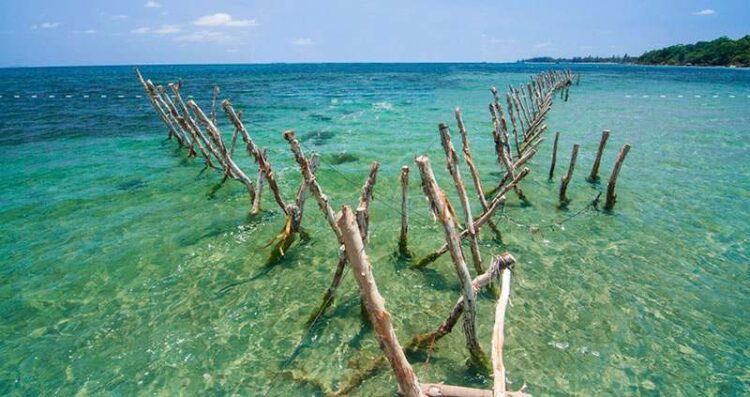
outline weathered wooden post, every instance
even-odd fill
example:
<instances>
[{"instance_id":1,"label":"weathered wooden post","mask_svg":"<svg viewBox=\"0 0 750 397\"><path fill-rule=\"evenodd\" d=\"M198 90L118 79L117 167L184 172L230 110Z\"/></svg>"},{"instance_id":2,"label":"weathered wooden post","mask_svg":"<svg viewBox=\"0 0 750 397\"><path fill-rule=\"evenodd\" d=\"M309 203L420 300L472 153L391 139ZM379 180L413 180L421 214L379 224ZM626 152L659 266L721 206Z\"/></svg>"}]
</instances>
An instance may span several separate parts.
<instances>
[{"instance_id":1,"label":"weathered wooden post","mask_svg":"<svg viewBox=\"0 0 750 397\"><path fill-rule=\"evenodd\" d=\"M587 180L592 183L599 180L598 173L600 163L604 149L610 134L610 130L604 130L602 133L595 160L590 174Z\"/></svg>"},{"instance_id":2,"label":"weathered wooden post","mask_svg":"<svg viewBox=\"0 0 750 397\"><path fill-rule=\"evenodd\" d=\"M504 321L505 313L509 298L510 290L511 273L510 268L506 267L502 269L501 278L502 279L500 296L497 301L495 316L495 323L493 328L492 347L492 357L494 384L493 390L494 396L505 396L506 391L505 378L505 369L503 361L504 327Z\"/></svg>"},{"instance_id":3,"label":"weathered wooden post","mask_svg":"<svg viewBox=\"0 0 750 397\"><path fill-rule=\"evenodd\" d=\"M626 144L619 150L617 158L612 173L609 179L606 200L604 208L605 210L610 211L613 209L616 202L615 185L623 162L630 149L630 145Z\"/></svg>"},{"instance_id":4,"label":"weathered wooden post","mask_svg":"<svg viewBox=\"0 0 750 397\"><path fill-rule=\"evenodd\" d=\"M555 134L555 137L553 145L551 163L549 173L549 180L551 181L553 178L556 164L557 152L559 136L560 134L558 130Z\"/></svg>"},{"instance_id":5,"label":"weathered wooden post","mask_svg":"<svg viewBox=\"0 0 750 397\"><path fill-rule=\"evenodd\" d=\"M419 156L416 160L422 179L422 185L425 195L429 198L432 207L443 225L446 236L446 242L454 264L454 269L462 286L464 299L464 329L467 347L473 359L485 368L489 368L489 362L477 338L475 325L476 321L476 294L472 285L472 280L464 259L459 236L456 230L455 220L447 207L446 199L444 194L437 184L427 156Z\"/></svg>"},{"instance_id":6,"label":"weathered wooden post","mask_svg":"<svg viewBox=\"0 0 750 397\"><path fill-rule=\"evenodd\" d=\"M340 216L337 221L338 228L342 231L342 238L346 254L353 269L352 273L359 287L368 314L375 331L380 346L392 367L399 386L399 394L408 397L424 397L419 382L400 345L390 320L390 315L384 307L384 299L380 294L372 272L372 266L366 252L360 231L351 208L344 206Z\"/></svg>"},{"instance_id":7,"label":"weathered wooden post","mask_svg":"<svg viewBox=\"0 0 750 397\"><path fill-rule=\"evenodd\" d=\"M256 191L251 212L254 215L260 212L261 199L262 191L264 176L264 172L262 168L259 168L258 173L256 180ZM265 160L267 149L263 148L261 155Z\"/></svg>"},{"instance_id":8,"label":"weathered wooden post","mask_svg":"<svg viewBox=\"0 0 750 397\"><path fill-rule=\"evenodd\" d=\"M407 239L408 229L408 194L409 168L408 166L404 165L401 170L400 182L401 186L401 224L399 241L398 246L399 254L403 257L411 257L411 254L408 249Z\"/></svg>"},{"instance_id":9,"label":"weathered wooden post","mask_svg":"<svg viewBox=\"0 0 750 397\"><path fill-rule=\"evenodd\" d=\"M567 205L570 201L566 194L568 185L572 177L576 161L579 148L579 144L574 144L570 161L569 167L566 174L562 177L560 186L559 197L560 205L563 206Z\"/></svg>"},{"instance_id":10,"label":"weathered wooden post","mask_svg":"<svg viewBox=\"0 0 750 397\"><path fill-rule=\"evenodd\" d=\"M470 171L473 183L483 210L487 210L489 208L482 186L479 172L473 160L469 144L468 133L465 127L460 109L456 107L455 114L457 124L462 140L462 150L464 155L464 159ZM494 222L490 220L488 224L499 240L501 238L501 234Z\"/></svg>"},{"instance_id":11,"label":"weathered wooden post","mask_svg":"<svg viewBox=\"0 0 750 397\"><path fill-rule=\"evenodd\" d=\"M441 143L445 153L447 161L447 168L453 179L463 210L465 222L465 226L469 233L470 247L474 266L478 274L484 273L481 262L481 257L478 244L477 233L473 225L473 218L470 205L467 194L458 165L458 158L452 143L451 137L448 126L441 122L439 129L441 139Z\"/></svg>"}]
</instances>

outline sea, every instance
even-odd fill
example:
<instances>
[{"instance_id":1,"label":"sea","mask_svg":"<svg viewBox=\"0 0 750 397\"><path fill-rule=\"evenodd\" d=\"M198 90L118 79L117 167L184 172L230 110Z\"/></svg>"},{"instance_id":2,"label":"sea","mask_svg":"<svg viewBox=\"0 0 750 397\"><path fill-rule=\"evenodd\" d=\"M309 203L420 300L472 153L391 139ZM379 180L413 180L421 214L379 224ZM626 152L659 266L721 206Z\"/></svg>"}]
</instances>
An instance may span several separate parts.
<instances>
[{"instance_id":1,"label":"sea","mask_svg":"<svg viewBox=\"0 0 750 397\"><path fill-rule=\"evenodd\" d=\"M316 177L335 210L356 205L371 163L381 163L371 207L368 252L375 278L402 346L418 334L435 330L450 312L462 290L448 254L420 270L412 265L443 245L443 225L434 221L422 190L414 157L426 154L447 197L460 208L439 140L438 123L448 123L461 159L454 109L460 107L483 186L489 191L505 174L495 157L489 104L493 85L503 94L542 71L568 69L580 74L580 84L571 85L567 102L557 94L546 121L547 131L522 185L528 204L511 194L494 219L501 237L484 227L479 236L485 268L494 256L508 251L516 258L505 325L504 357L508 388L538 395L742 396L750 389L750 72L743 69L617 65L447 64L305 64L141 66L142 73L157 85L183 81L183 89L209 114L214 86L242 112L247 129L258 146L266 148L284 200L292 200L302 176L282 132L294 129L306 155L318 153L322 161ZM266 187L260 213L253 216L246 187L211 170L172 141L137 80L132 66L0 68L0 396L175 395L324 396L368 370L381 354L374 330L362 320L358 286L348 270L330 309L311 326L305 324L331 282L341 249L313 198L308 199L302 224L307 239L296 241L281 259L269 262L272 241L286 221ZM421 381L491 389L494 379L470 363L461 325L427 351L407 356ZM370 372L349 395L395 395L398 387L388 366ZM410 259L397 254L401 204L399 177L403 164L411 167L408 194ZM477 330L483 349L489 353L496 301L486 290L478 298ZM603 194L619 148L631 145L617 181L617 204L612 212L602 211ZM565 208L559 206L558 191L575 143L581 145ZM604 129L612 131L602 157L599 183L586 181ZM253 180L259 170L240 140L233 157ZM476 215L482 211L463 159L459 164ZM228 143L234 128L219 107L216 123ZM560 133L554 178L548 178L555 131Z\"/></svg>"}]
</instances>

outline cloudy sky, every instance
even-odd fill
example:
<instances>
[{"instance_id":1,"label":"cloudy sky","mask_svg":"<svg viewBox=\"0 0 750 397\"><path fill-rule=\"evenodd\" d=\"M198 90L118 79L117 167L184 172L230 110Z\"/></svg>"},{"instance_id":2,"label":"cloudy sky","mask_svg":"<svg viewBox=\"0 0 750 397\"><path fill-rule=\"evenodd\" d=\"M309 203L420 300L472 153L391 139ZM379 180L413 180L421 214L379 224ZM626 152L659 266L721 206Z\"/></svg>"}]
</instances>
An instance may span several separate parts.
<instances>
[{"instance_id":1,"label":"cloudy sky","mask_svg":"<svg viewBox=\"0 0 750 397\"><path fill-rule=\"evenodd\" d=\"M388 0L380 1L336 0L296 1L286 0L256 1L140 0L101 2L74 0L0 0L0 66L185 63L347 62L514 61L521 58L544 55L555 56L632 54L637 55L648 49L715 38L724 35L735 38L750 34L750 0L652 0L648 1L572 0L565 1L439 0Z\"/></svg>"}]
</instances>

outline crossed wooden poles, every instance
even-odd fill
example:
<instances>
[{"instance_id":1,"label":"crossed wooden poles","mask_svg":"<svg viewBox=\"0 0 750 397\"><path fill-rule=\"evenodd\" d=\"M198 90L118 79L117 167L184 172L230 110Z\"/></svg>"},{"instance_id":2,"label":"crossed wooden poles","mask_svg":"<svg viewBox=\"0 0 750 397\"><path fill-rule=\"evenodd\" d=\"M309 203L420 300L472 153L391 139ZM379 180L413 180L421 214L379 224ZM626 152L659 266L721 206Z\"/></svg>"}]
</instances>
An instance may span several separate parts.
<instances>
[{"instance_id":1,"label":"crossed wooden poles","mask_svg":"<svg viewBox=\"0 0 750 397\"><path fill-rule=\"evenodd\" d=\"M446 242L441 248L417 263L416 267L426 266L446 252L450 253L454 270L461 284L461 293L449 315L435 331L417 336L406 346L407 350L430 346L451 331L461 318L468 351L475 362L492 371L496 381L492 391L444 385L420 383L410 366L394 332L371 270L372 265L366 253L369 230L369 212L379 168L379 162L372 163L355 210L345 205L340 213L336 213L316 178L319 160L316 154L306 156L294 132L290 130L283 133L301 170L302 180L292 200L285 199L281 193L271 165L262 149L256 145L242 121L242 113L236 111L228 100L221 101L221 107L235 128L229 144L225 142L216 124L218 88L214 88L211 111L208 117L192 98L184 101L181 95L182 83L168 84L171 95L163 86L156 86L136 69L136 74L154 109L167 127L169 138L175 138L180 146L186 149L189 157L202 157L206 168L219 170L223 173L222 183L228 179L237 180L246 187L252 203L252 213L259 212L262 187L267 184L277 205L286 216L284 227L271 243L276 242L271 258L284 256L300 232L306 192L313 196L338 242L344 249L339 256L332 280L319 305L307 321L308 325L316 321L332 303L348 263L359 286L364 311L373 325L384 354L394 371L402 394L408 396L482 396L523 395L506 391L502 352L505 314L510 292L511 267L517 262L511 254L505 253L496 257L484 268L477 236L485 224L496 234L501 234L492 218L511 192L523 201L528 201L518 183L530 172L524 165L533 158L547 128L544 122L557 92L567 101L570 85L581 78L570 71L550 71L531 77L529 84L509 88L503 104L496 88L491 88L492 101L489 105L495 154L504 174L493 190L485 191L471 153L468 134L460 109L455 110L456 125L461 137L463 159L469 170L473 187L482 209L479 215L473 213L448 124L440 124L438 129L448 171L452 178L461 207L462 220L436 180L428 157L419 155L415 161L420 174L422 190L429 201L432 214L443 226ZM494 279L502 279L497 301L490 361L476 336L477 290L491 286ZM407 203L409 167L403 165L401 175L401 224L398 252L408 257L408 224ZM258 178L254 183L233 159L238 136L244 143L248 154L258 165ZM607 203L615 200L614 183L629 145L621 151L610 181ZM464 239L468 239L471 259L476 275L473 279L467 265L462 245ZM575 164L576 144L569 171L563 179L560 195L562 201ZM605 140L604 135L589 179L596 180ZM554 172L558 134L555 139L550 179ZM349 390L345 387L339 390L339 395Z\"/></svg>"}]
</instances>

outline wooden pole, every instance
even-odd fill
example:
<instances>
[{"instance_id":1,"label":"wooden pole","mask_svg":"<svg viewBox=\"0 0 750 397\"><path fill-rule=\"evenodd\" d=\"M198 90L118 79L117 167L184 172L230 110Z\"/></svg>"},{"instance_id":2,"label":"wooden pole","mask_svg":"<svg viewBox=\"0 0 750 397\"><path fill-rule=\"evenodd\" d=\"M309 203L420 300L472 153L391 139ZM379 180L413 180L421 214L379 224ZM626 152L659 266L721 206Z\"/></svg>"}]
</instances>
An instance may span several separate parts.
<instances>
[{"instance_id":1,"label":"wooden pole","mask_svg":"<svg viewBox=\"0 0 750 397\"><path fill-rule=\"evenodd\" d=\"M257 177L256 182L256 191L251 212L251 214L258 214L260 211L261 199L264 176L263 169L259 168ZM265 158L267 151L265 147L260 155Z\"/></svg>"},{"instance_id":2,"label":"wooden pole","mask_svg":"<svg viewBox=\"0 0 750 397\"><path fill-rule=\"evenodd\" d=\"M558 130L555 134L555 137L553 145L551 163L549 173L549 178L550 182L553 179L556 162L557 154L558 142L560 133Z\"/></svg>"},{"instance_id":3,"label":"wooden pole","mask_svg":"<svg viewBox=\"0 0 750 397\"><path fill-rule=\"evenodd\" d=\"M213 95L212 99L210 116L213 123L216 124L216 104L220 90L219 86L214 84L213 89Z\"/></svg>"},{"instance_id":4,"label":"wooden pole","mask_svg":"<svg viewBox=\"0 0 750 397\"><path fill-rule=\"evenodd\" d=\"M493 328L492 347L492 357L494 384L493 391L495 396L504 396L506 392L505 377L505 369L503 361L504 325L504 317L509 298L510 290L511 272L509 268L502 269L502 280L500 296L497 301L495 316L495 323Z\"/></svg>"},{"instance_id":5,"label":"wooden pole","mask_svg":"<svg viewBox=\"0 0 750 397\"><path fill-rule=\"evenodd\" d=\"M449 315L434 332L419 335L412 340L408 347L426 347L432 345L446 335L451 332L458 320L464 312L464 297L459 297ZM490 285L491 281L497 279L504 268L512 267L515 262L515 258L510 254L506 252L493 259L487 271L473 279L472 284L475 291L479 290Z\"/></svg>"},{"instance_id":6,"label":"wooden pole","mask_svg":"<svg viewBox=\"0 0 750 397\"><path fill-rule=\"evenodd\" d=\"M399 394L408 397L424 397L419 382L400 345L390 320L390 314L385 310L384 299L380 294L372 272L372 267L368 256L365 251L363 240L351 208L344 206L337 222L338 228L342 230L343 242L348 259L353 269L352 273L358 285L369 316L374 328L380 346L388 360L393 370L399 386Z\"/></svg>"},{"instance_id":7,"label":"wooden pole","mask_svg":"<svg viewBox=\"0 0 750 397\"><path fill-rule=\"evenodd\" d=\"M446 236L446 241L453 260L455 271L463 290L465 312L464 316L464 329L467 347L473 359L479 364L486 368L488 364L487 358L480 345L477 337L475 325L476 321L476 295L471 284L472 280L464 259L460 240L453 217L447 207L445 196L437 184L427 156L419 156L416 160L422 179L422 186L425 193L443 225Z\"/></svg>"},{"instance_id":8,"label":"wooden pole","mask_svg":"<svg viewBox=\"0 0 750 397\"><path fill-rule=\"evenodd\" d=\"M233 175L245 185L252 201L254 198L255 191L253 183L233 160L228 153L218 130L208 117L203 112L201 108L191 99L187 101L187 106L191 109L196 116L206 127L207 132L211 135L218 148L219 154L222 156L226 166L231 173Z\"/></svg>"},{"instance_id":9,"label":"wooden pole","mask_svg":"<svg viewBox=\"0 0 750 397\"><path fill-rule=\"evenodd\" d=\"M478 217L474 220L474 228L480 228L485 223L489 221L494 213L501 205L505 203L505 195L521 180L530 172L528 168L524 168L510 183L502 188L496 195L490 203L489 209L485 211ZM444 244L443 246L414 265L414 267L419 268L423 267L433 262L442 255L448 252L449 248L447 244ZM463 230L460 235L462 239L468 236L468 230Z\"/></svg>"},{"instance_id":10,"label":"wooden pole","mask_svg":"<svg viewBox=\"0 0 750 397\"><path fill-rule=\"evenodd\" d=\"M576 161L579 148L579 144L574 144L571 157L569 166L566 175L562 176L559 194L559 200L561 206L567 205L570 201L566 194L568 185L572 177Z\"/></svg>"},{"instance_id":11,"label":"wooden pole","mask_svg":"<svg viewBox=\"0 0 750 397\"><path fill-rule=\"evenodd\" d=\"M474 227L471 209L467 194L458 165L458 158L452 143L451 137L448 126L442 122L439 126L441 141L447 160L447 168L453 179L459 199L462 205L466 227L469 233L469 237L473 263L478 275L484 272L482 268L481 257L478 244L477 231Z\"/></svg>"},{"instance_id":12,"label":"wooden pole","mask_svg":"<svg viewBox=\"0 0 750 397\"><path fill-rule=\"evenodd\" d=\"M300 218L302 218L304 211L304 204L306 200L306 193L309 189L309 187L304 178L303 178L295 196L295 205L299 210ZM316 153L312 153L309 158L308 163L312 173L315 175L320 165L320 156Z\"/></svg>"},{"instance_id":13,"label":"wooden pole","mask_svg":"<svg viewBox=\"0 0 750 397\"><path fill-rule=\"evenodd\" d=\"M599 180L598 174L600 163L604 149L610 134L610 130L604 130L602 133L595 160L590 174L587 180L590 182L595 182Z\"/></svg>"},{"instance_id":14,"label":"wooden pole","mask_svg":"<svg viewBox=\"0 0 750 397\"><path fill-rule=\"evenodd\" d=\"M408 166L404 165L401 170L400 182L401 186L401 224L399 242L398 246L399 254L403 257L411 257L411 254L408 249L407 239L408 231L408 194L409 168Z\"/></svg>"},{"instance_id":15,"label":"wooden pole","mask_svg":"<svg viewBox=\"0 0 750 397\"><path fill-rule=\"evenodd\" d=\"M211 148L205 137L191 116L180 94L180 84L170 84L168 86L172 91L174 95L174 100L181 113L181 118L193 138L193 141L198 147L205 160L207 167L216 168L212 160L213 148ZM217 159L222 166L221 160Z\"/></svg>"},{"instance_id":16,"label":"wooden pole","mask_svg":"<svg viewBox=\"0 0 750 397\"><path fill-rule=\"evenodd\" d=\"M289 215L287 205L281 196L280 190L276 181L272 168L270 164L252 139L240 118L235 111L231 103L225 99L222 103L222 107L232 123L242 136L243 141L245 142L248 153L255 159L263 173L266 180L273 194L275 200L285 214Z\"/></svg>"},{"instance_id":17,"label":"wooden pole","mask_svg":"<svg viewBox=\"0 0 750 397\"><path fill-rule=\"evenodd\" d=\"M342 241L341 232L336 223L336 216L329 202L329 198L324 194L315 176L312 171L308 161L301 149L301 148L293 130L288 130L283 133L284 139L288 141L295 158L301 169L303 177L309 188L311 193L315 198L329 225L336 236L337 240L341 245Z\"/></svg>"},{"instance_id":18,"label":"wooden pole","mask_svg":"<svg viewBox=\"0 0 750 397\"><path fill-rule=\"evenodd\" d=\"M482 186L479 172L474 162L469 145L468 134L465 127L460 109L456 107L455 114L457 124L462 140L462 148L464 159L468 166L471 174L472 180L480 202L484 211L489 208ZM488 224L499 239L501 238L501 234L494 222L490 220Z\"/></svg>"},{"instance_id":19,"label":"wooden pole","mask_svg":"<svg viewBox=\"0 0 750 397\"><path fill-rule=\"evenodd\" d=\"M607 192L606 202L604 208L605 210L610 211L614 208L616 201L615 187L618 176L623 162L630 149L630 145L626 144L625 143L618 153L612 173L610 176L608 185Z\"/></svg>"},{"instance_id":20,"label":"wooden pole","mask_svg":"<svg viewBox=\"0 0 750 397\"><path fill-rule=\"evenodd\" d=\"M366 246L369 233L369 205L372 198L373 189L376 182L377 174L379 167L379 162L373 162L370 169L370 172L366 181L362 188L362 192L358 204L356 213L361 235ZM341 283L345 266L347 262L347 258L346 254L342 252L338 261L332 282L323 297L319 306L308 318L306 324L313 324L333 303L335 297L335 293Z\"/></svg>"}]
</instances>

